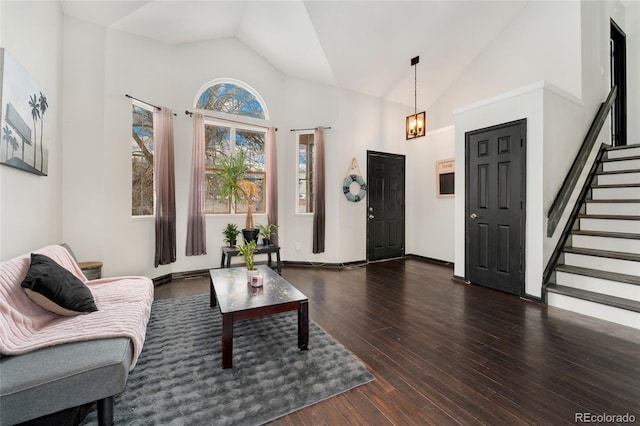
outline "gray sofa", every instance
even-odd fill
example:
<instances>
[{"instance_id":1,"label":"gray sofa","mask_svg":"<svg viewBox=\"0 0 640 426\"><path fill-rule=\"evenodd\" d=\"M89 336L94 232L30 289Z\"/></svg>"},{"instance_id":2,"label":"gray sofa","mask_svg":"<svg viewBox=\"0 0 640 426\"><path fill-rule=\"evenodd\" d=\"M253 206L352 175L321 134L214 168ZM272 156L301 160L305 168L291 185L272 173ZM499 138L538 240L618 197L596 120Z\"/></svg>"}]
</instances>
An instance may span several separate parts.
<instances>
[{"instance_id":1,"label":"gray sofa","mask_svg":"<svg viewBox=\"0 0 640 426\"><path fill-rule=\"evenodd\" d=\"M132 345L129 338L117 338L75 342L46 348L15 356L3 356L0 360L0 425L10 425L27 421L91 402L97 401L99 425L109 425L113 424L114 406L114 396L122 392L125 387L132 358Z\"/></svg>"},{"instance_id":2,"label":"gray sofa","mask_svg":"<svg viewBox=\"0 0 640 426\"><path fill-rule=\"evenodd\" d=\"M21 353L0 355L0 425L12 425L97 401L99 425L112 425L114 416L114 396L123 391L130 371L141 349L141 343L127 336L89 339L82 335L82 322L96 313L91 313L72 319L62 317L54 318L51 326L66 321L75 321L73 328L78 330L79 336L70 336L70 341L60 344L50 345ZM37 315L49 315L48 311L41 313L22 299L15 301L15 297L22 297L22 289L16 290L14 295L9 298L0 277L0 321L0 330L7 325L6 317L11 316L5 305L19 305L23 303ZM142 311L135 321L145 323L140 326L145 330L153 297L153 285L147 277L123 277L127 284L134 282L143 286L151 286L151 300L131 305ZM118 283L118 279L109 278L84 283L99 296L99 289L110 285L110 299ZM23 256L0 263L0 276L9 276L16 263L21 266L24 261ZM25 275L14 274L13 280L18 287ZM120 316L130 322L131 315L117 314L116 321ZM78 269L71 268L77 276ZM5 338L0 331L0 340ZM98 296L95 303L100 306ZM122 287L126 294L127 285ZM127 306L128 312L133 308Z\"/></svg>"}]
</instances>

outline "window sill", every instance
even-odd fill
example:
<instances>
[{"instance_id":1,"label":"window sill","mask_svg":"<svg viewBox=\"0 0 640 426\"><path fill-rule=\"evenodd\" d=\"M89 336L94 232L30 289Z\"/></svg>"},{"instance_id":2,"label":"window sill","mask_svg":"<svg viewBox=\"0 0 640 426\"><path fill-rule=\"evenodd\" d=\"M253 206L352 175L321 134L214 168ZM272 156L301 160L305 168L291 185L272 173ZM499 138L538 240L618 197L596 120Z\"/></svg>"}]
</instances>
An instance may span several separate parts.
<instances>
[{"instance_id":1,"label":"window sill","mask_svg":"<svg viewBox=\"0 0 640 426\"><path fill-rule=\"evenodd\" d=\"M142 216L130 216L132 222L145 221L155 221L155 215L146 215Z\"/></svg>"}]
</instances>

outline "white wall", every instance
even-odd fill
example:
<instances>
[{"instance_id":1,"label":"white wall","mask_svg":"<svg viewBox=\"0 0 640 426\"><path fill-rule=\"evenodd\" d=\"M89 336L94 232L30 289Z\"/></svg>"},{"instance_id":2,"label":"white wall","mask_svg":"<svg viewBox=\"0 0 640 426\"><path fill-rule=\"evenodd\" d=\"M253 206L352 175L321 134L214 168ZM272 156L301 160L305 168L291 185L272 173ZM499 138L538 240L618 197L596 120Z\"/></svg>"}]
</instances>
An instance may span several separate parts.
<instances>
[{"instance_id":1,"label":"white wall","mask_svg":"<svg viewBox=\"0 0 640 426\"><path fill-rule=\"evenodd\" d=\"M153 218L132 218L131 210L131 101L125 97L125 93L148 101L154 104L172 108L177 113L181 112L179 106L174 106L172 98L172 49L165 45L146 39L108 30L105 37L104 66L104 80L101 85L104 107L104 156L103 173L104 189L103 198L105 233L103 237L103 272L107 275L124 275L136 270L137 274L156 276L168 274L172 267L162 265L154 269L155 237L155 223ZM174 142L176 158L184 154L186 140L176 131ZM184 190L176 194L177 215L187 203L180 198ZM183 114L173 119L174 129L186 118ZM182 241L182 252L177 253L184 255L184 241Z\"/></svg>"},{"instance_id":2,"label":"white wall","mask_svg":"<svg viewBox=\"0 0 640 426\"><path fill-rule=\"evenodd\" d=\"M192 110L196 94L205 83L218 78L233 78L247 83L262 96L269 110L271 123L279 128L277 135L279 195L280 242L283 247L282 257L286 260L319 263L336 263L364 260L366 256L366 202L349 203L342 194L341 185L353 157L358 159L362 173L366 175L366 149L398 153L404 144L404 118L406 107L387 103L379 99L348 91L286 77L236 38L172 46L67 18L65 22L65 80L67 89L65 101L65 199L64 237L75 247L79 258L103 260L103 275L140 274L155 277L174 272L207 269L218 265L223 241L222 229L229 221L243 226L244 215L212 215L207 217L207 256L185 257L187 207L191 164L192 120L183 114L185 109ZM131 107L125 93L158 105L168 106L178 113L174 120L177 222L177 262L156 269L153 265L154 241L154 223L152 218L130 218L130 157ZM326 131L326 173L327 177L326 248L324 253L312 255L312 216L295 214L296 134L289 129L315 127L320 125L333 127ZM89 155L99 160L88 166L81 160ZM256 223L266 223L266 214L256 214ZM86 135L92 131L99 134L88 141ZM92 105L92 114L88 116L86 105Z\"/></svg>"},{"instance_id":3,"label":"white wall","mask_svg":"<svg viewBox=\"0 0 640 426\"><path fill-rule=\"evenodd\" d=\"M627 111L628 133L628 144L635 144L640 143L640 53L640 18L640 2L626 2L626 26L627 58L627 90L628 100Z\"/></svg>"},{"instance_id":4,"label":"white wall","mask_svg":"<svg viewBox=\"0 0 640 426\"><path fill-rule=\"evenodd\" d=\"M48 165L48 176L43 177L0 165L0 259L3 260L49 244L61 243L62 187L62 159L61 142L62 98L61 48L62 44L62 14L59 2L0 2L0 36L2 47L20 63L42 87L48 99L49 104L46 125L50 132Z\"/></svg>"},{"instance_id":5,"label":"white wall","mask_svg":"<svg viewBox=\"0 0 640 426\"><path fill-rule=\"evenodd\" d=\"M68 154L65 160L65 238L76 248L78 258L103 260L103 275L139 274L155 277L178 271L206 269L219 265L219 248L223 243L222 229L230 220L242 225L244 216L208 216L207 221L207 256L185 257L187 207L191 164L192 120L184 114L185 109L192 110L195 96L200 87L215 78L226 77L240 79L253 87L264 97L272 116L282 116L278 96L283 86L283 76L256 54L235 38L173 47L155 41L95 26L69 17L65 23L65 79L69 87L65 113L65 149ZM177 262L154 268L155 227L153 218L131 218L131 170L130 166L131 102L125 94L171 108L177 115L173 118L176 180ZM100 159L97 164L87 165L80 160L88 154ZM89 140L85 137L91 129L96 129L100 136ZM86 113L88 104L95 106L90 116ZM256 222L265 221L264 215L256 215ZM219 61L220 57L234 60ZM86 61L87 51L91 57ZM85 66L76 66L81 61Z\"/></svg>"},{"instance_id":6,"label":"white wall","mask_svg":"<svg viewBox=\"0 0 640 426\"><path fill-rule=\"evenodd\" d=\"M545 86L543 107L544 115L544 128L543 132L544 152L540 166L542 171L541 179L542 185L542 204L543 220L540 231L533 237L543 243L543 248L541 260L543 268L545 267L569 219L572 208L577 201L579 193L588 175L601 143L609 143L611 137L610 124L606 122L588 159L588 166L582 172L577 182L574 192L569 199L567 207L558 222L557 228L552 237L546 237L547 215L552 204L584 139L586 131L573 123L587 122L593 119L590 108L585 108L583 102L557 88L548 84Z\"/></svg>"},{"instance_id":7,"label":"white wall","mask_svg":"<svg viewBox=\"0 0 640 426\"><path fill-rule=\"evenodd\" d=\"M342 189L343 181L350 169L352 161L355 158L364 179L367 179L367 150L396 154L405 154L404 118L407 113L404 106L383 101L372 97L343 90L340 94L340 109L338 126L339 134L339 150L334 162L334 172L331 176L327 173L327 203L335 204L339 212L339 223L334 232L339 245L338 256L339 262L350 262L366 260L367 199L355 203L347 200ZM405 224L405 234L408 235L411 231L408 223ZM410 178L411 171L406 169L406 178Z\"/></svg>"},{"instance_id":8,"label":"white wall","mask_svg":"<svg viewBox=\"0 0 640 426\"><path fill-rule=\"evenodd\" d=\"M283 128L278 134L279 184L280 206L279 214L280 228L278 232L283 258L292 261L320 263L327 262L336 263L338 246L339 211L336 202L330 202L329 197L334 197L331 179L338 171L336 159L339 158L340 142L340 129L338 125L340 94L338 89L308 82L293 78L286 78L284 91L285 117ZM297 170L292 165L297 165L297 136L289 129L301 129L314 128L318 126L331 127L325 131L326 182L325 187L327 198L325 211L326 219L326 228L325 253L312 254L312 234L313 214L296 214L296 200Z\"/></svg>"},{"instance_id":9,"label":"white wall","mask_svg":"<svg viewBox=\"0 0 640 426\"><path fill-rule=\"evenodd\" d=\"M454 143L455 129L453 125L426 133L425 138L420 138L407 142L407 168L410 173L410 177L407 181L407 219L409 231L407 235L407 253L448 262L454 262L454 209L455 201L454 197L437 198L436 171L436 161L455 157L455 147ZM456 183L461 177L456 173L455 177Z\"/></svg>"},{"instance_id":10,"label":"white wall","mask_svg":"<svg viewBox=\"0 0 640 426\"><path fill-rule=\"evenodd\" d=\"M580 2L581 12L582 85L582 93L581 98L585 107L589 111L589 115L592 119L600 105L605 99L610 89L610 20L614 19L621 28L626 31L624 8L618 0L594 2L590 1ZM637 56L638 54L627 49L627 56Z\"/></svg>"},{"instance_id":11,"label":"white wall","mask_svg":"<svg viewBox=\"0 0 640 426\"><path fill-rule=\"evenodd\" d=\"M105 59L104 50L106 41L104 29L89 23L65 16L64 22L63 81L64 86L63 153L63 216L62 220L63 238L73 249L79 261L94 260L103 260L104 250L103 237L109 230L105 223L106 218L105 211L107 204L105 197L105 155L106 149L104 104L103 100L104 92ZM81 57L70 53L83 52Z\"/></svg>"},{"instance_id":12,"label":"white wall","mask_svg":"<svg viewBox=\"0 0 640 426\"><path fill-rule=\"evenodd\" d=\"M454 119L453 110L539 81L547 81L563 89L576 97L580 97L583 89L581 83L580 17L580 2L570 1L531 1L524 8L492 43L487 46L445 92L426 110L431 127L435 129L451 125Z\"/></svg>"}]
</instances>

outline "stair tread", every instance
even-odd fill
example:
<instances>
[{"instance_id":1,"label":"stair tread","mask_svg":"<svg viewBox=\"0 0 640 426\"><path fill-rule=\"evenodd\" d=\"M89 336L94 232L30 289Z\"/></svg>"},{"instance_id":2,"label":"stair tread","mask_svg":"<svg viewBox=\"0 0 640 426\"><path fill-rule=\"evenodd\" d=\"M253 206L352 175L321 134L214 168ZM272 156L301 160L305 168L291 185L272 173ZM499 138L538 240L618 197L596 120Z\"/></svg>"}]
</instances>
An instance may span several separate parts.
<instances>
[{"instance_id":1,"label":"stair tread","mask_svg":"<svg viewBox=\"0 0 640 426\"><path fill-rule=\"evenodd\" d=\"M640 173L640 169L627 169L625 170L601 171L596 174L598 175L613 175L617 174L634 173Z\"/></svg>"},{"instance_id":2,"label":"stair tread","mask_svg":"<svg viewBox=\"0 0 640 426\"><path fill-rule=\"evenodd\" d=\"M612 281L620 282L629 284L640 285L640 276L631 275L612 272L605 271L587 268L569 265L558 265L556 268L557 271L596 278Z\"/></svg>"},{"instance_id":3,"label":"stair tread","mask_svg":"<svg viewBox=\"0 0 640 426\"><path fill-rule=\"evenodd\" d=\"M640 183L625 183L623 184L610 184L596 185L592 185L591 188L602 188L606 189L613 188L627 188L640 187Z\"/></svg>"},{"instance_id":4,"label":"stair tread","mask_svg":"<svg viewBox=\"0 0 640 426\"><path fill-rule=\"evenodd\" d=\"M603 250L595 249L579 248L571 247L565 247L564 252L569 253L601 257L623 260L633 261L640 262L640 254L637 254L621 252Z\"/></svg>"},{"instance_id":5,"label":"stair tread","mask_svg":"<svg viewBox=\"0 0 640 426\"><path fill-rule=\"evenodd\" d=\"M626 239L640 239L640 234L619 232L603 231L578 230L573 230L571 233L575 235L580 235L602 237L606 237Z\"/></svg>"},{"instance_id":6,"label":"stair tread","mask_svg":"<svg viewBox=\"0 0 640 426\"><path fill-rule=\"evenodd\" d=\"M614 151L618 150L631 149L640 147L640 143L634 143L636 144L631 144L616 146L610 146L606 147L606 150L609 151Z\"/></svg>"},{"instance_id":7,"label":"stair tread","mask_svg":"<svg viewBox=\"0 0 640 426\"><path fill-rule=\"evenodd\" d=\"M631 311L640 313L640 302L590 291L554 284L547 285L547 291L597 303Z\"/></svg>"},{"instance_id":8,"label":"stair tread","mask_svg":"<svg viewBox=\"0 0 640 426\"><path fill-rule=\"evenodd\" d=\"M603 164L604 163L611 162L615 162L632 160L636 160L640 159L640 156L638 155L632 155L634 156L619 157L602 159Z\"/></svg>"},{"instance_id":9,"label":"stair tread","mask_svg":"<svg viewBox=\"0 0 640 426\"><path fill-rule=\"evenodd\" d=\"M587 203L640 203L640 199L588 199L584 201Z\"/></svg>"},{"instance_id":10,"label":"stair tread","mask_svg":"<svg viewBox=\"0 0 640 426\"><path fill-rule=\"evenodd\" d=\"M615 215L593 214L589 214L583 213L578 215L579 218L590 219L596 219L619 220L640 220L640 216L635 216Z\"/></svg>"}]
</instances>

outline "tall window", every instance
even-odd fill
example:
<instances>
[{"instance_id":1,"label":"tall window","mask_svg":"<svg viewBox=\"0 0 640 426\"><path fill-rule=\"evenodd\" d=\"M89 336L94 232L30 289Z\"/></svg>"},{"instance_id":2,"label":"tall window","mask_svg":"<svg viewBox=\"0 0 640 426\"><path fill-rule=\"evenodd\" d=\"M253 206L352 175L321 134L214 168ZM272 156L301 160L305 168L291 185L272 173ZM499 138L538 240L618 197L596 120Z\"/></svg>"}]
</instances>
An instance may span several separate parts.
<instances>
[{"instance_id":1,"label":"tall window","mask_svg":"<svg viewBox=\"0 0 640 426\"><path fill-rule=\"evenodd\" d=\"M132 129L131 152L132 176L132 208L131 212L132 216L154 215L154 173L153 169L154 163L153 130L153 109L134 102L132 105Z\"/></svg>"},{"instance_id":2,"label":"tall window","mask_svg":"<svg viewBox=\"0 0 640 426\"><path fill-rule=\"evenodd\" d=\"M226 159L242 150L249 168L246 178L252 190L253 212L264 213L266 209L265 185L266 177L265 147L266 129L247 123L243 124L241 118L226 121L221 113L221 119L205 118L205 134L206 146L205 150L206 186L205 207L208 214L246 213L248 208L246 199L236 205L231 205L229 200L221 196L220 183L215 171L220 167L222 157ZM253 90L239 82L222 81L212 83L204 88L197 97L196 104L197 108L238 116L262 119L268 118L263 102Z\"/></svg>"},{"instance_id":3,"label":"tall window","mask_svg":"<svg viewBox=\"0 0 640 426\"><path fill-rule=\"evenodd\" d=\"M266 169L264 149L266 131L246 129L239 125L231 126L227 123L210 122L205 124L205 138L206 142L205 155L206 191L205 201L206 213L246 213L248 208L246 200L235 206L231 205L229 200L221 196L220 181L215 172L220 166L222 158L228 159L229 155L236 155L239 150L243 150L249 170L245 178L255 190L252 199L254 212L262 213L266 211L264 190L265 184Z\"/></svg>"},{"instance_id":4,"label":"tall window","mask_svg":"<svg viewBox=\"0 0 640 426\"><path fill-rule=\"evenodd\" d=\"M297 169L298 181L298 194L297 213L313 213L314 209L313 202L313 194L314 184L313 180L314 172L313 167L315 150L313 133L300 133L298 136L298 165Z\"/></svg>"}]
</instances>

